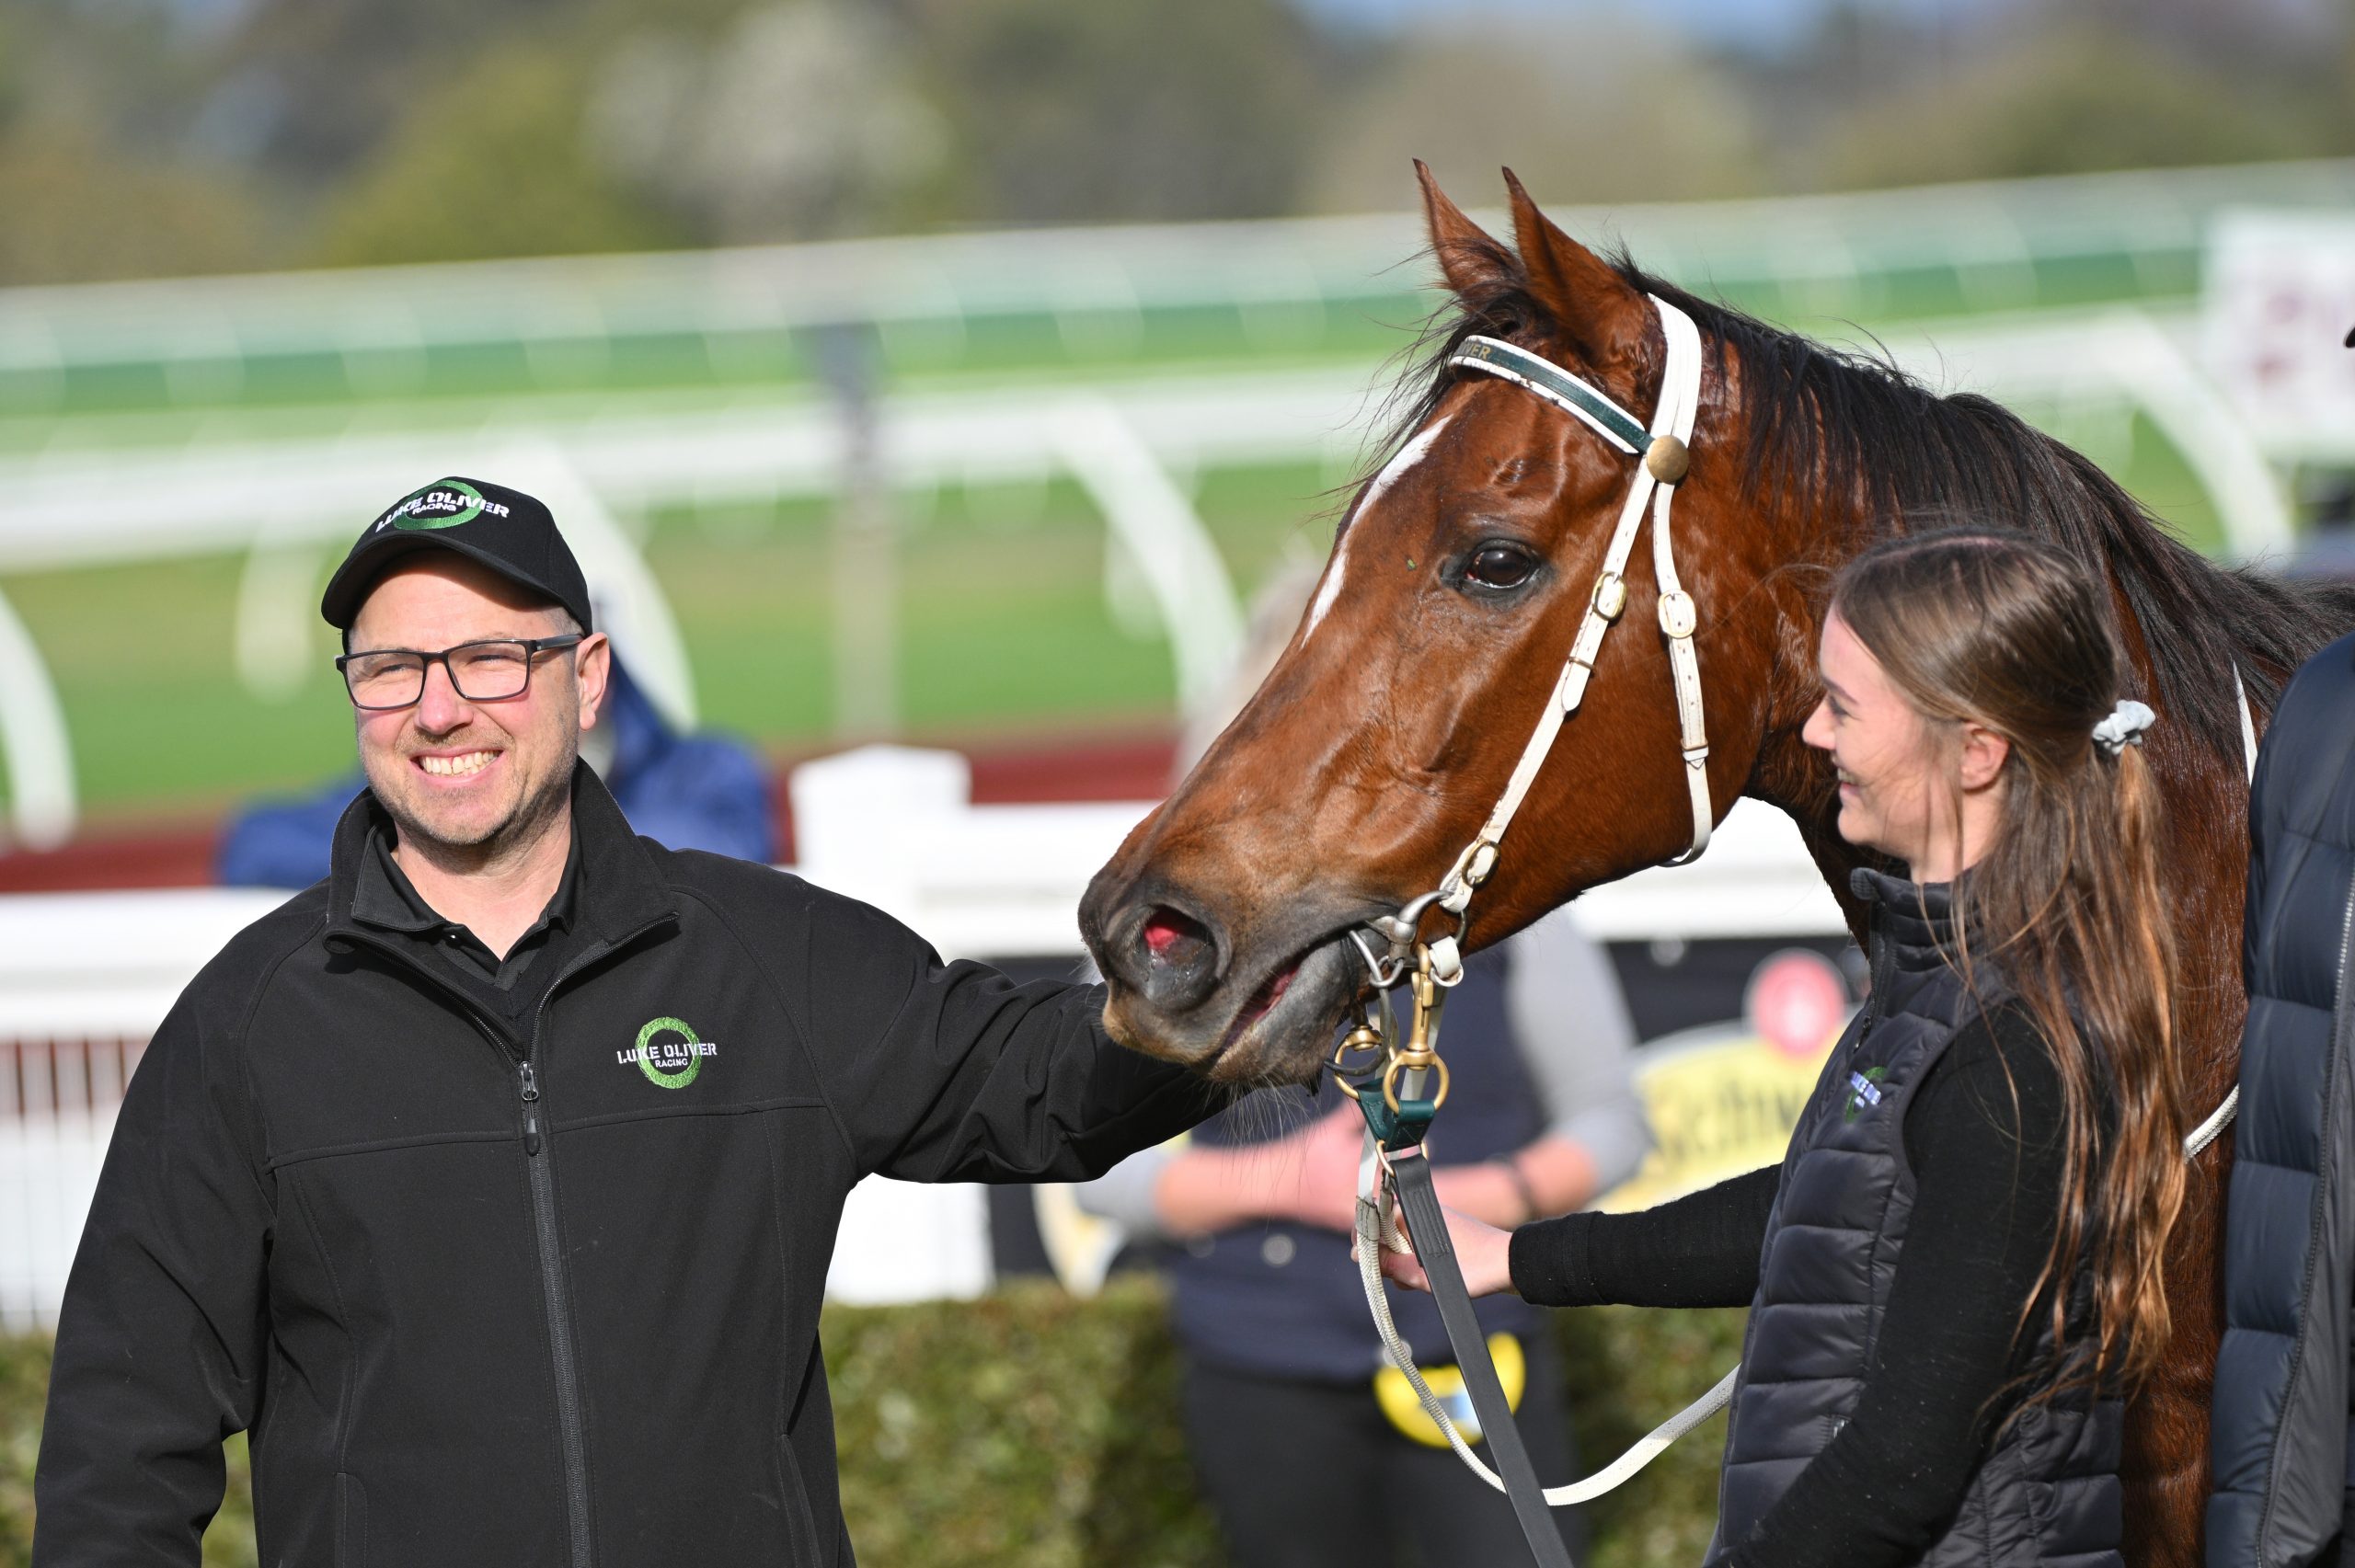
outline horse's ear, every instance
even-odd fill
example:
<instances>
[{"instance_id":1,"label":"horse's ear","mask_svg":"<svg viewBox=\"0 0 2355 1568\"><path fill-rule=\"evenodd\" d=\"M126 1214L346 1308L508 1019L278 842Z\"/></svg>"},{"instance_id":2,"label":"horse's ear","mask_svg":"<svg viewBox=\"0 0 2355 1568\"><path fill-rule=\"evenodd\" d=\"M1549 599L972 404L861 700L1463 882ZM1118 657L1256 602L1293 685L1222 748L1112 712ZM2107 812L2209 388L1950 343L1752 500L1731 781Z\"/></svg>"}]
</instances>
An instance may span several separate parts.
<instances>
[{"instance_id":1,"label":"horse's ear","mask_svg":"<svg viewBox=\"0 0 2355 1568\"><path fill-rule=\"evenodd\" d=\"M1614 358L1641 340L1649 315L1641 294L1604 260L1572 238L1541 212L1511 169L1502 171L1510 191L1516 242L1531 294L1591 362L1599 363Z\"/></svg>"},{"instance_id":2,"label":"horse's ear","mask_svg":"<svg viewBox=\"0 0 2355 1568\"><path fill-rule=\"evenodd\" d=\"M1460 297L1468 299L1519 282L1511 255L1499 242L1477 226L1443 193L1429 167L1419 158L1413 162L1423 198L1427 224L1433 252L1449 288Z\"/></svg>"}]
</instances>

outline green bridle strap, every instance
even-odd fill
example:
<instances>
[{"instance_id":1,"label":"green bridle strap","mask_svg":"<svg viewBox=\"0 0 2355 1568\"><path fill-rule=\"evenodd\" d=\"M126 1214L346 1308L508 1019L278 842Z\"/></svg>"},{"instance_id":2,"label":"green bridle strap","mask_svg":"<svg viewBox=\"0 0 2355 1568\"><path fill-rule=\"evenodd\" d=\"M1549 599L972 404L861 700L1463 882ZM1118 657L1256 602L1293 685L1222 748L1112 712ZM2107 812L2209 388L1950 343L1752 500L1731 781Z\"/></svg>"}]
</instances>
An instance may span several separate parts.
<instances>
[{"instance_id":1,"label":"green bridle strap","mask_svg":"<svg viewBox=\"0 0 2355 1568\"><path fill-rule=\"evenodd\" d=\"M1653 441L1646 425L1603 394L1539 356L1500 339L1476 335L1466 338L1447 361L1448 365L1479 371L1514 383L1574 415L1624 452L1641 456Z\"/></svg>"}]
</instances>

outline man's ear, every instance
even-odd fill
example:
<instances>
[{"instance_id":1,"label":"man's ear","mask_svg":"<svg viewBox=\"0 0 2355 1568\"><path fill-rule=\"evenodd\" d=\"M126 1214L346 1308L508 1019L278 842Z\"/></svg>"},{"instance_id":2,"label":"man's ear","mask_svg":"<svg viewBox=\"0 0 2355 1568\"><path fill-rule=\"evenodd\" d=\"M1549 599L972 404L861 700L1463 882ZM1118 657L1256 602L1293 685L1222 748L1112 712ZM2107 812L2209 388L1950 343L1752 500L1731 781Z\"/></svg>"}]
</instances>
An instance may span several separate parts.
<instances>
[{"instance_id":1,"label":"man's ear","mask_svg":"<svg viewBox=\"0 0 2355 1568\"><path fill-rule=\"evenodd\" d=\"M1974 721L1963 720L1959 757L1959 782L1965 793L1977 793L1992 785L1999 777L2009 754L2009 741L2005 737Z\"/></svg>"},{"instance_id":2,"label":"man's ear","mask_svg":"<svg viewBox=\"0 0 2355 1568\"><path fill-rule=\"evenodd\" d=\"M597 722L607 692L611 669L611 647L609 638L603 633L592 633L573 649L580 706L579 722L581 730L592 729Z\"/></svg>"}]
</instances>

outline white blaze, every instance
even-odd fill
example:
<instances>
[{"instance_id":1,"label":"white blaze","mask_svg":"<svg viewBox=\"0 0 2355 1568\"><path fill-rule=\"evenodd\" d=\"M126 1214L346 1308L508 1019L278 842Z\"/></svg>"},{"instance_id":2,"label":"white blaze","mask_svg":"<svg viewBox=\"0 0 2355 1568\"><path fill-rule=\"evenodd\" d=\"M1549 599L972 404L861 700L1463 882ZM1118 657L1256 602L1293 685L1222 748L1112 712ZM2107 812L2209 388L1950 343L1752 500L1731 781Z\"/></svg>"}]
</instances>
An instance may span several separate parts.
<instances>
[{"instance_id":1,"label":"white blaze","mask_svg":"<svg viewBox=\"0 0 2355 1568\"><path fill-rule=\"evenodd\" d=\"M1357 511L1361 519L1413 465L1421 460L1448 422L1450 416L1443 416L1416 434L1373 477ZM1304 643L1311 636L1338 597L1345 573L1350 534L1345 532L1329 565L1322 585L1312 604L1302 639Z\"/></svg>"}]
</instances>

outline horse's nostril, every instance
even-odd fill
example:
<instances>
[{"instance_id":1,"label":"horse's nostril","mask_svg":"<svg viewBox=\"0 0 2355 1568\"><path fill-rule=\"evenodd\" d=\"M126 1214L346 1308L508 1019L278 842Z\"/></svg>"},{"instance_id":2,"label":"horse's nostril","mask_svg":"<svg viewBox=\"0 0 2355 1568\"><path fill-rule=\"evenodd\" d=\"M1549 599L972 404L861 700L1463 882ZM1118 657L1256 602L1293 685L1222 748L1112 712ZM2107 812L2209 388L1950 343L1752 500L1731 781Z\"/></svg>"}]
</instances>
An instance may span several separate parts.
<instances>
[{"instance_id":1,"label":"horse's nostril","mask_svg":"<svg viewBox=\"0 0 2355 1568\"><path fill-rule=\"evenodd\" d=\"M1212 944L1209 932L1200 922L1167 906L1156 907L1143 924L1141 935L1154 966L1164 967L1188 967L1207 953Z\"/></svg>"}]
</instances>

